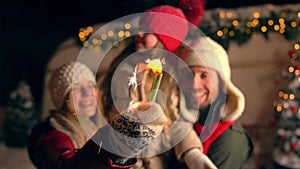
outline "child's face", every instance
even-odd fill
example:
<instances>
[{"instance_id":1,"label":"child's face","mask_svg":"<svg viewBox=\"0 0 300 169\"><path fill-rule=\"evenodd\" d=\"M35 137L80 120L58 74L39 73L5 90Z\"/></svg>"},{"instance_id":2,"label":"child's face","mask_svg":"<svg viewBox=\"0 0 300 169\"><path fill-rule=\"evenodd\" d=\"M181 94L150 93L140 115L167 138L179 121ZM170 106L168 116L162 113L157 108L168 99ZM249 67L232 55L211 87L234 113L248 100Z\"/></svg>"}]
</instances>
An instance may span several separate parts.
<instances>
[{"instance_id":1,"label":"child's face","mask_svg":"<svg viewBox=\"0 0 300 169\"><path fill-rule=\"evenodd\" d=\"M136 35L135 36L134 41L135 39L135 47L136 51L144 50L146 49L155 48L158 42L158 39L156 35L152 33L147 33L141 32Z\"/></svg>"}]
</instances>

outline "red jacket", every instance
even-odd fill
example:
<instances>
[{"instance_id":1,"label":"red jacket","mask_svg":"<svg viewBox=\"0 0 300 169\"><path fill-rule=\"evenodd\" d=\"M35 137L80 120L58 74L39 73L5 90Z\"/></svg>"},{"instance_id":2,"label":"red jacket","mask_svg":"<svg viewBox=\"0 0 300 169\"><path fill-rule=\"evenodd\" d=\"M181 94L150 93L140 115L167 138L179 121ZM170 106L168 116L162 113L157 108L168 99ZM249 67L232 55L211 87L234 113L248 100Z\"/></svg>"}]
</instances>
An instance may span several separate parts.
<instances>
[{"instance_id":1,"label":"red jacket","mask_svg":"<svg viewBox=\"0 0 300 169\"><path fill-rule=\"evenodd\" d=\"M131 164L125 166L121 166L113 163L111 159L112 154L103 149L99 152L99 147L94 141L90 140L80 149L75 149L75 148L70 138L64 133L56 130L50 126L49 122L45 122L33 128L32 133L29 140L28 150L29 156L34 165L39 169L126 169L132 167L135 163L137 159L133 159ZM105 126L104 128L99 130L101 134L101 130L105 130Z\"/></svg>"}]
</instances>

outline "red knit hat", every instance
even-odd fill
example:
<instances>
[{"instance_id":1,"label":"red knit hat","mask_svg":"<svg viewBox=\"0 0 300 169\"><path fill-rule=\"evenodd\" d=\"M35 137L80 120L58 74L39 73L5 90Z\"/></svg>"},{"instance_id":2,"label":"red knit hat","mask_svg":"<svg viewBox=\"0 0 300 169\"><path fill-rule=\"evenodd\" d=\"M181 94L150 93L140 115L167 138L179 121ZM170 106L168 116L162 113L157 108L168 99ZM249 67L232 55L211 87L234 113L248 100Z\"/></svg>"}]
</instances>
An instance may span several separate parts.
<instances>
[{"instance_id":1,"label":"red knit hat","mask_svg":"<svg viewBox=\"0 0 300 169\"><path fill-rule=\"evenodd\" d=\"M173 52L178 49L178 48L184 39L185 39L188 32L188 23L184 14L182 10L178 8L168 5L161 5L163 6L156 7L146 10L147 14L146 12L142 17L140 21L140 26L143 27L149 27L162 43L168 51Z\"/></svg>"}]
</instances>

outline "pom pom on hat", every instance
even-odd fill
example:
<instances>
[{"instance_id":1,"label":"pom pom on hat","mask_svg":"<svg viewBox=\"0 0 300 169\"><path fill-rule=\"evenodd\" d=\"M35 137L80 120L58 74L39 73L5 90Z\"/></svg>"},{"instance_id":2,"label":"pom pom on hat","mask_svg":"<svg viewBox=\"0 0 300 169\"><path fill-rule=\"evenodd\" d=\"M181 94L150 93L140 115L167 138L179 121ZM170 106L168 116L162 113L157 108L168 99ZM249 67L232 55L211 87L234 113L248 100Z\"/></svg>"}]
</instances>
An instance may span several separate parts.
<instances>
[{"instance_id":1,"label":"pom pom on hat","mask_svg":"<svg viewBox=\"0 0 300 169\"><path fill-rule=\"evenodd\" d=\"M78 62L70 62L69 64L65 64L56 69L51 75L51 77L48 84L48 88L49 88L52 100L54 104L57 109L61 109L63 105L64 100L67 94L70 90L72 86L72 84L82 81L87 80L89 80L96 84L95 79L94 73L85 64Z\"/></svg>"},{"instance_id":2,"label":"pom pom on hat","mask_svg":"<svg viewBox=\"0 0 300 169\"><path fill-rule=\"evenodd\" d=\"M188 21L195 25L195 26L199 26L200 24L205 11L205 4L206 6L205 0L180 0L179 5L179 6L183 11Z\"/></svg>"},{"instance_id":3,"label":"pom pom on hat","mask_svg":"<svg viewBox=\"0 0 300 169\"><path fill-rule=\"evenodd\" d=\"M146 13L142 17L140 21L140 26L143 27L149 27L162 43L168 51L173 52L178 49L178 48L184 39L185 39L188 32L188 23L184 14L182 10L178 8L168 5L163 5L161 6L152 8L145 11Z\"/></svg>"}]
</instances>

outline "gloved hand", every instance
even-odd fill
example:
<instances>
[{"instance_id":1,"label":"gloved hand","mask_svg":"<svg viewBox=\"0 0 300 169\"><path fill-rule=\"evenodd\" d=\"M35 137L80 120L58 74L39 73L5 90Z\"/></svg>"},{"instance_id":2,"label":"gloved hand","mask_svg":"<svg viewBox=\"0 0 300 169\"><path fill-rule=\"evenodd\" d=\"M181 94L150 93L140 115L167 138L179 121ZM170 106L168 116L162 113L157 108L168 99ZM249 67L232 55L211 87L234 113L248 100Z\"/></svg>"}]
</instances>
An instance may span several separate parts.
<instances>
[{"instance_id":1,"label":"gloved hand","mask_svg":"<svg viewBox=\"0 0 300 169\"><path fill-rule=\"evenodd\" d=\"M189 169L200 169L198 168L205 169L217 169L217 168L209 158L198 149L196 148L189 150L184 156L184 160Z\"/></svg>"},{"instance_id":2,"label":"gloved hand","mask_svg":"<svg viewBox=\"0 0 300 169\"><path fill-rule=\"evenodd\" d=\"M121 147L125 146L131 151L135 153L138 152L149 145L157 136L159 136L162 131L163 127L167 122L167 119L161 107L157 103L151 102L135 102L128 107L126 111L116 114L111 121L110 124L115 131L114 138L112 138L116 144L123 144L118 146Z\"/></svg>"}]
</instances>

